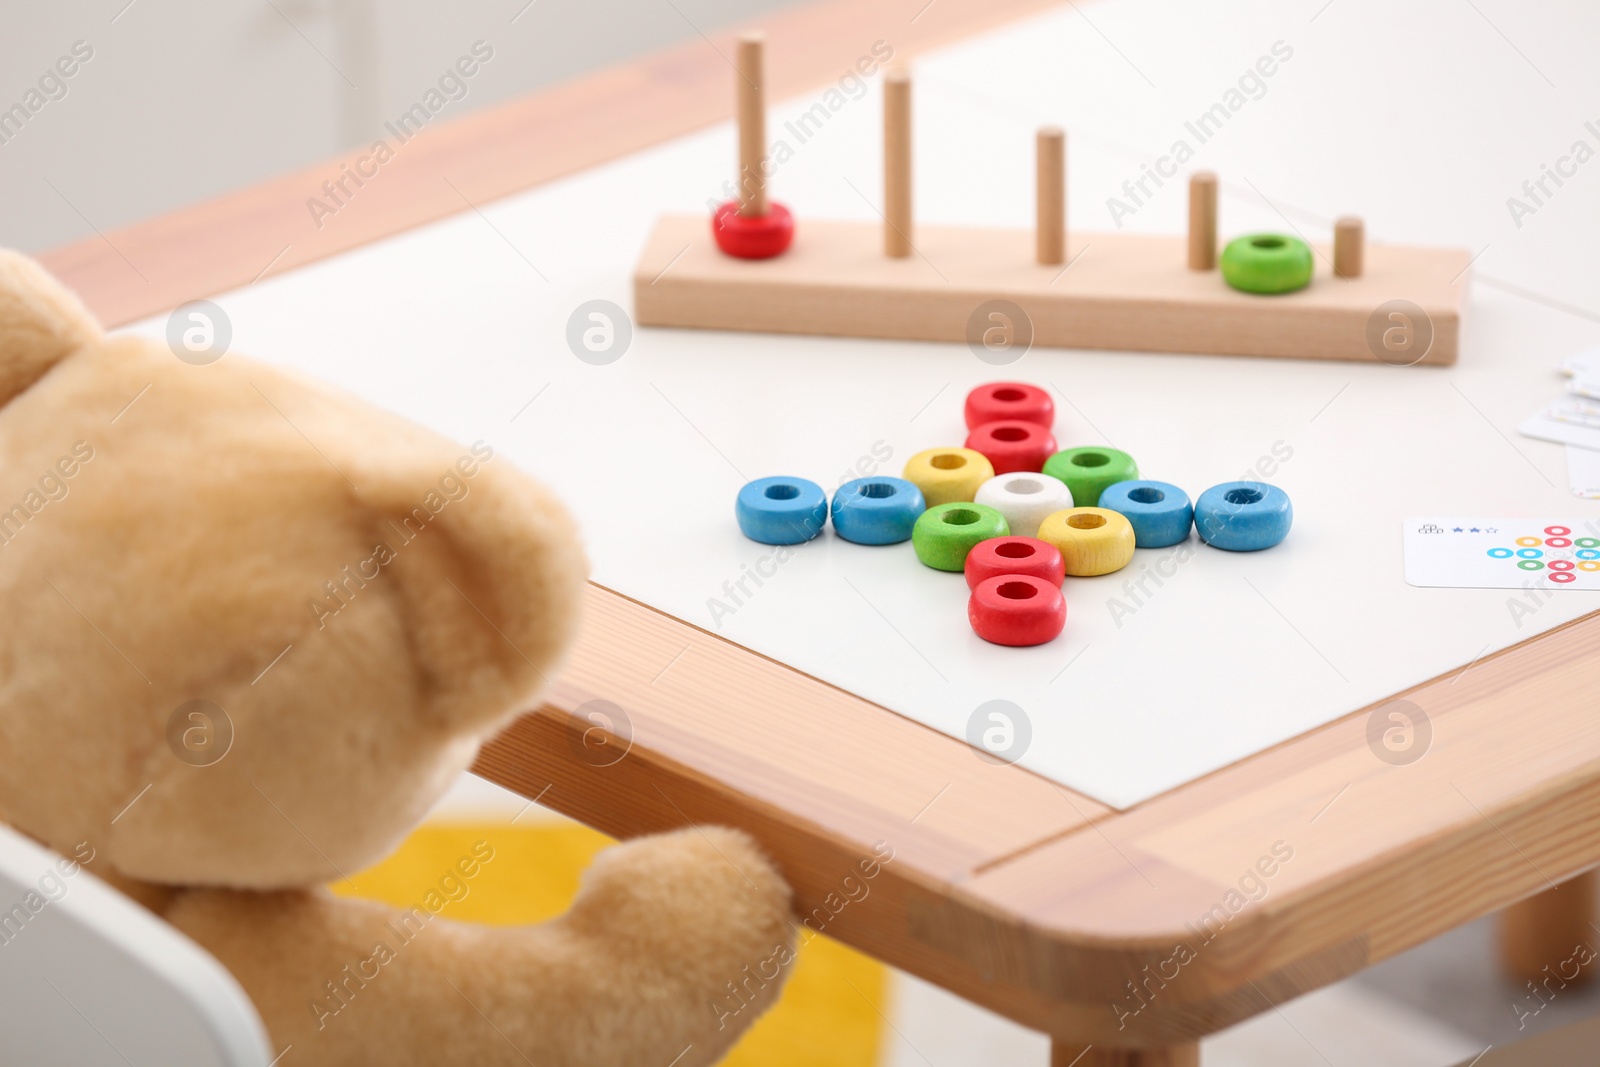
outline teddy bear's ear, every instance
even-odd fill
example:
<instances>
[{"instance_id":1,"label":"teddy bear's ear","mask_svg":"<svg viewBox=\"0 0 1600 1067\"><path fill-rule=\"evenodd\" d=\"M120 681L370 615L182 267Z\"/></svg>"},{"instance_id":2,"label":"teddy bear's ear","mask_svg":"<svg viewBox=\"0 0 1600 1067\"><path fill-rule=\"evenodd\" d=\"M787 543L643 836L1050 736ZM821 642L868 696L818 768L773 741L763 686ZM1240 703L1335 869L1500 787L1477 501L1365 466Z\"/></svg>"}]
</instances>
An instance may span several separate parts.
<instances>
[{"instance_id":1,"label":"teddy bear's ear","mask_svg":"<svg viewBox=\"0 0 1600 1067\"><path fill-rule=\"evenodd\" d=\"M531 710L530 702L549 682L576 631L588 567L571 518L554 497L481 442L449 466L430 468L427 483L408 477L382 486L363 481L363 494L380 516L374 538L388 548L380 567L397 577L404 605L410 645L425 684L427 704L455 732L477 734L496 728L512 713Z\"/></svg>"},{"instance_id":2,"label":"teddy bear's ear","mask_svg":"<svg viewBox=\"0 0 1600 1067\"><path fill-rule=\"evenodd\" d=\"M99 324L75 296L31 258L10 250L0 249L0 407L30 386L60 360L102 336Z\"/></svg>"}]
</instances>

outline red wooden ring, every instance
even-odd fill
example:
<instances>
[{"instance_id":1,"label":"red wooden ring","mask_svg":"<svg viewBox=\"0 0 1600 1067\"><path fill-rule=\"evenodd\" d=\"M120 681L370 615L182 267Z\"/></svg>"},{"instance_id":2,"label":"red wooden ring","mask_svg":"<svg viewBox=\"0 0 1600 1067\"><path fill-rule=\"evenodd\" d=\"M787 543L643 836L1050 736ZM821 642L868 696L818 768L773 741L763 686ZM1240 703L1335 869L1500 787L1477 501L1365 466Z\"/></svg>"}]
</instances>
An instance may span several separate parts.
<instances>
[{"instance_id":1,"label":"red wooden ring","mask_svg":"<svg viewBox=\"0 0 1600 1067\"><path fill-rule=\"evenodd\" d=\"M719 247L725 254L746 259L763 259L779 255L790 246L794 233L794 220L788 209L778 202L770 202L767 214L759 216L746 216L739 213L739 201L733 200L724 203L717 208L712 221L713 235Z\"/></svg>"},{"instance_id":2,"label":"red wooden ring","mask_svg":"<svg viewBox=\"0 0 1600 1067\"><path fill-rule=\"evenodd\" d=\"M966 398L964 413L966 426L971 430L985 423L1001 420L1019 420L1036 423L1050 429L1054 425L1055 408L1051 396L1044 390L1028 384L1013 382L993 382L974 388Z\"/></svg>"},{"instance_id":3,"label":"red wooden ring","mask_svg":"<svg viewBox=\"0 0 1600 1067\"><path fill-rule=\"evenodd\" d=\"M1065 565L1060 549L1049 543L1032 537L1008 536L983 540L972 548L966 557L964 572L969 589L974 589L987 579L1008 575L1028 575L1048 582L1059 588L1065 580Z\"/></svg>"},{"instance_id":4,"label":"red wooden ring","mask_svg":"<svg viewBox=\"0 0 1600 1067\"><path fill-rule=\"evenodd\" d=\"M992 643L1010 646L1030 646L1046 643L1061 634L1068 610L1060 588L1040 578L1029 575L1003 575L985 580L974 589L969 600L968 615L970 624L979 637Z\"/></svg>"},{"instance_id":5,"label":"red wooden ring","mask_svg":"<svg viewBox=\"0 0 1600 1067\"><path fill-rule=\"evenodd\" d=\"M972 429L964 446L980 453L990 461L996 475L1018 472L1040 472L1046 462L1057 450L1057 443L1049 428L1026 420L1006 419L984 423Z\"/></svg>"}]
</instances>

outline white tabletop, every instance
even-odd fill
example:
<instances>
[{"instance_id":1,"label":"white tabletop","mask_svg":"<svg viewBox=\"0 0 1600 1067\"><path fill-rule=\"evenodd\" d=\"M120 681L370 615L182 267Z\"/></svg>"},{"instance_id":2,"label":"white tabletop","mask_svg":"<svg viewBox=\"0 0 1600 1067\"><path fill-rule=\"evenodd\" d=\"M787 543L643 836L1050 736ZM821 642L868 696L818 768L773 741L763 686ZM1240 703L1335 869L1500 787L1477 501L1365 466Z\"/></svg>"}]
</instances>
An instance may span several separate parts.
<instances>
[{"instance_id":1,"label":"white tabletop","mask_svg":"<svg viewBox=\"0 0 1600 1067\"><path fill-rule=\"evenodd\" d=\"M1505 201L1582 139L1600 150L1595 71L1579 46L1595 32L1505 5L1226 4L1136 4L1111 1L1064 9L919 59L915 72L916 211L924 221L1025 226L1031 221L1033 128L1057 122L1069 130L1069 223L1077 232L1113 228L1106 201L1184 138L1223 180L1222 234L1293 227L1321 241L1339 213L1364 215L1372 241L1450 244L1481 252L1455 369L1038 350L1005 369L984 365L964 346L637 329L623 358L601 367L576 359L564 339L572 310L597 297L629 307L631 267L657 215L720 199L734 156L731 126L720 127L221 297L238 351L307 370L464 442L482 438L556 488L580 517L598 581L958 737L978 704L1004 698L1023 708L1032 730L1023 764L1115 806L1129 805L1600 606L1594 593L1566 590L1520 621L1506 607L1513 590L1413 589L1401 577L1401 520L1408 515L1600 516L1600 506L1569 496L1561 447L1520 438L1513 426L1558 391L1557 359L1600 341L1594 304L1600 162L1588 162L1517 226ZM1133 453L1145 475L1198 492L1278 458L1271 479L1292 495L1297 521L1288 542L1264 554L1200 550L1136 603L1124 585L1173 551L1140 551L1126 572L1068 583L1068 630L1053 644L1020 651L983 644L966 625L964 581L920 566L908 545L866 549L824 534L735 604L724 587L774 551L741 538L731 512L742 482L772 473L807 476L831 490L864 458L889 475L920 448L961 443L964 392L996 377L1033 381L1057 393L1061 446L1108 443ZM877 76L859 99L815 93L774 106L768 133L795 150L774 176L774 195L795 210L801 237L808 218L874 219L881 188ZM1204 145L1186 129L1279 42L1292 52ZM1181 177L1156 190L1122 224L1128 229L1181 232L1187 202ZM839 106L803 144L785 124L830 99Z\"/></svg>"}]
</instances>

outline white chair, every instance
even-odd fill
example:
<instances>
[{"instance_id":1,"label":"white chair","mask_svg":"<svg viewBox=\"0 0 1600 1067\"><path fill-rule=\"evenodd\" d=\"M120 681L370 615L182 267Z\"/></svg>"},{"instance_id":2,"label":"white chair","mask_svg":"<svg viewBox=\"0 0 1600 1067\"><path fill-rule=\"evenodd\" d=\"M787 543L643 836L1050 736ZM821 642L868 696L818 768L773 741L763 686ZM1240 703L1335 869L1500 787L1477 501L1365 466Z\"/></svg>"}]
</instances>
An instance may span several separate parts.
<instances>
[{"instance_id":1,"label":"white chair","mask_svg":"<svg viewBox=\"0 0 1600 1067\"><path fill-rule=\"evenodd\" d=\"M75 1067L126 1067L130 1064L180 1064L192 1067L268 1067L273 1057L260 1017L234 977L202 948L82 868L0 824L0 1059L9 1065L71 1064Z\"/></svg>"}]
</instances>

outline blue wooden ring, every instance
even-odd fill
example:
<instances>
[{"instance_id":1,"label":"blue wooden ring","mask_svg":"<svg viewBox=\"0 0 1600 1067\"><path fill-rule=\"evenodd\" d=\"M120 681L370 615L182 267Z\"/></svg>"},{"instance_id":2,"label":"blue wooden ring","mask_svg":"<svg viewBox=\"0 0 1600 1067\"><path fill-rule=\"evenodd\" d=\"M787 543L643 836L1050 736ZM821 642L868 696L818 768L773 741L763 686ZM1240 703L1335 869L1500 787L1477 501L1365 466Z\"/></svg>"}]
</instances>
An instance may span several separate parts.
<instances>
[{"instance_id":1,"label":"blue wooden ring","mask_svg":"<svg viewBox=\"0 0 1600 1067\"><path fill-rule=\"evenodd\" d=\"M1292 526L1293 510L1287 494L1277 487L1266 483L1247 481L1232 481L1215 486L1202 493L1195 506L1195 527L1202 540L1214 547L1234 551L1254 551L1269 548L1283 541Z\"/></svg>"},{"instance_id":2,"label":"blue wooden ring","mask_svg":"<svg viewBox=\"0 0 1600 1067\"><path fill-rule=\"evenodd\" d=\"M839 537L850 542L866 545L883 545L904 542L910 538L916 521L926 508L923 495L915 484L904 479L889 477L871 477L844 482L835 492L831 507L832 522Z\"/></svg>"},{"instance_id":3,"label":"blue wooden ring","mask_svg":"<svg viewBox=\"0 0 1600 1067\"><path fill-rule=\"evenodd\" d=\"M1116 511L1126 517L1134 529L1136 548L1161 548L1177 544L1187 539L1194 517L1194 509L1186 493L1175 485L1151 480L1130 480L1113 484L1102 492L1098 504L1100 508Z\"/></svg>"},{"instance_id":4,"label":"blue wooden ring","mask_svg":"<svg viewBox=\"0 0 1600 1067\"><path fill-rule=\"evenodd\" d=\"M787 477L769 477L751 481L740 490L736 501L735 514L740 528L745 536L760 543L775 545L799 544L815 538L825 526L828 513L828 498L819 485L803 478Z\"/></svg>"}]
</instances>

